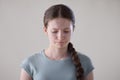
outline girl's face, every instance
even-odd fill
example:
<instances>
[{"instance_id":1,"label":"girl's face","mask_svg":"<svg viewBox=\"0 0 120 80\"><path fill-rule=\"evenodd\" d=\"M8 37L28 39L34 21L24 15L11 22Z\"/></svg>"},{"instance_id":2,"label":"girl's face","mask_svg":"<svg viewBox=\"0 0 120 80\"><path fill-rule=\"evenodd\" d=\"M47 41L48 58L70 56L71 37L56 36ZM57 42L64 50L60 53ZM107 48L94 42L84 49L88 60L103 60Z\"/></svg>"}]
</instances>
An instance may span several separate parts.
<instances>
[{"instance_id":1,"label":"girl's face","mask_svg":"<svg viewBox=\"0 0 120 80\"><path fill-rule=\"evenodd\" d=\"M45 27L44 26L44 30L47 35L49 39L50 45L50 47L59 48L63 48L67 47L68 44L70 40L72 32L73 32L73 26L71 21L67 19L63 18L56 18L54 19L49 21L48 24L47 28Z\"/></svg>"}]
</instances>

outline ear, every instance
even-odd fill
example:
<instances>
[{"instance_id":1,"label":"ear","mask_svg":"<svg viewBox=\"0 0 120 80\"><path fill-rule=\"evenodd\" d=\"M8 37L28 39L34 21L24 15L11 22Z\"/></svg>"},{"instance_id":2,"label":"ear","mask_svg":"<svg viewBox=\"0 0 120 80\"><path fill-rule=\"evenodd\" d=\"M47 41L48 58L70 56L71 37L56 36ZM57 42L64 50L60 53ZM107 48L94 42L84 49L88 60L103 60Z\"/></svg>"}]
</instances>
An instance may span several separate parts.
<instances>
[{"instance_id":1,"label":"ear","mask_svg":"<svg viewBox=\"0 0 120 80\"><path fill-rule=\"evenodd\" d=\"M46 35L47 35L47 27L43 27L43 30Z\"/></svg>"}]
</instances>

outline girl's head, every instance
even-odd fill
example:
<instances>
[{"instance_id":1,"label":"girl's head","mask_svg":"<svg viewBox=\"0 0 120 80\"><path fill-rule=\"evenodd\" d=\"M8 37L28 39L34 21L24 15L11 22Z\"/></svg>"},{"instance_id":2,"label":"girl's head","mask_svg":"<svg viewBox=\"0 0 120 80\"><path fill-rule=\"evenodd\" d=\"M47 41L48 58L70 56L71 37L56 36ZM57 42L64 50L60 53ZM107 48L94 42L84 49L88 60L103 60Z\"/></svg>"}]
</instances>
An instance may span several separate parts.
<instances>
[{"instance_id":1,"label":"girl's head","mask_svg":"<svg viewBox=\"0 0 120 80\"><path fill-rule=\"evenodd\" d=\"M75 26L74 27L75 22L75 18L73 13L71 9L67 6L62 4L57 4L59 5L54 5L47 9L44 15L44 26L47 27L49 21L54 19L57 18L63 18L67 19L71 21L73 25L74 28Z\"/></svg>"},{"instance_id":2,"label":"girl's head","mask_svg":"<svg viewBox=\"0 0 120 80\"><path fill-rule=\"evenodd\" d=\"M75 49L73 47L72 43L70 42L70 38L75 26L74 27L75 23L75 18L73 13L71 9L68 7L62 4L58 4L58 5L51 6L51 7L47 9L44 15L44 30L47 34L49 38L50 44L51 45L49 46L62 48L66 47L68 52L71 56L74 66L75 64L76 70L76 76L77 80L83 80L83 77L84 71L81 65L80 60Z\"/></svg>"},{"instance_id":3,"label":"girl's head","mask_svg":"<svg viewBox=\"0 0 120 80\"><path fill-rule=\"evenodd\" d=\"M74 29L75 20L72 10L68 7L62 4L58 4L60 5L56 5L52 6L46 10L45 14L44 15L44 30L47 34L50 42L50 46L54 47L55 48L64 48L66 47L67 49L67 46L70 41L72 33Z\"/></svg>"}]
</instances>

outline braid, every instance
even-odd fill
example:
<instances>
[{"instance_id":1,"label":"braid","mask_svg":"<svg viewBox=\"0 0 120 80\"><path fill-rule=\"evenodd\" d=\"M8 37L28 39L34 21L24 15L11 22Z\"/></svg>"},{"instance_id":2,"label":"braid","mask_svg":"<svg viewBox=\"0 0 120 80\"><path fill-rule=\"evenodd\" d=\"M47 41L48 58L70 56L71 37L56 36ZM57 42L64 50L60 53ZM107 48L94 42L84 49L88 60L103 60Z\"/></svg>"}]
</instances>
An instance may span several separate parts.
<instances>
[{"instance_id":1,"label":"braid","mask_svg":"<svg viewBox=\"0 0 120 80\"><path fill-rule=\"evenodd\" d=\"M83 79L84 77L83 75L84 71L81 65L80 60L78 56L76 51L73 46L72 43L69 43L68 46L68 51L70 54L73 62L76 68L76 76L77 80L85 80Z\"/></svg>"}]
</instances>

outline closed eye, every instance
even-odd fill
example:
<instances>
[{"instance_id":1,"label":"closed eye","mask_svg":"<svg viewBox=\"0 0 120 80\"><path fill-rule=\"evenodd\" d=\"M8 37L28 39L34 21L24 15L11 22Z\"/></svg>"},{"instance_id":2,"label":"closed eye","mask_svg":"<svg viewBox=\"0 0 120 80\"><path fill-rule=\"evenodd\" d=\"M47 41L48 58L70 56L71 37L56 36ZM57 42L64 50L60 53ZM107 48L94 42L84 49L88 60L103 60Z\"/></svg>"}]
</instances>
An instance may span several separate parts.
<instances>
[{"instance_id":1,"label":"closed eye","mask_svg":"<svg viewBox=\"0 0 120 80\"><path fill-rule=\"evenodd\" d=\"M59 31L52 31L52 33L57 33Z\"/></svg>"},{"instance_id":2,"label":"closed eye","mask_svg":"<svg viewBox=\"0 0 120 80\"><path fill-rule=\"evenodd\" d=\"M71 31L64 31L64 33L69 33Z\"/></svg>"}]
</instances>

